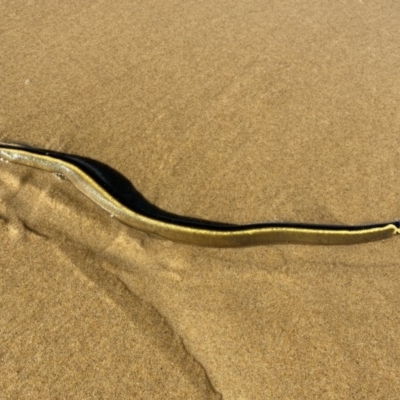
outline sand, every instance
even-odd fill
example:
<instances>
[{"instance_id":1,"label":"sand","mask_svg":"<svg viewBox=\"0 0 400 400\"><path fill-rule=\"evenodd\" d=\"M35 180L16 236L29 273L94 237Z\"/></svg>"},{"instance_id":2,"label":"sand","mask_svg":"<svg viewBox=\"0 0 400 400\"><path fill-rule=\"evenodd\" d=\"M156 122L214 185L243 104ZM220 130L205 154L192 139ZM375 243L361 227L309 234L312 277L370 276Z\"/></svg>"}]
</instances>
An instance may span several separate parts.
<instances>
[{"instance_id":1,"label":"sand","mask_svg":"<svg viewBox=\"0 0 400 400\"><path fill-rule=\"evenodd\" d=\"M234 1L171 2L101 1L3 2L0 7L0 139L87 156L107 164L126 176L149 201L168 211L200 218L237 223L269 221L352 224L392 221L399 217L400 91L400 7L396 2ZM237 249L211 249L175 243L150 236L119 223L64 180L47 173L3 162L0 166L0 399L68 399L400 399L400 243L398 238L353 246L272 245Z\"/></svg>"}]
</instances>

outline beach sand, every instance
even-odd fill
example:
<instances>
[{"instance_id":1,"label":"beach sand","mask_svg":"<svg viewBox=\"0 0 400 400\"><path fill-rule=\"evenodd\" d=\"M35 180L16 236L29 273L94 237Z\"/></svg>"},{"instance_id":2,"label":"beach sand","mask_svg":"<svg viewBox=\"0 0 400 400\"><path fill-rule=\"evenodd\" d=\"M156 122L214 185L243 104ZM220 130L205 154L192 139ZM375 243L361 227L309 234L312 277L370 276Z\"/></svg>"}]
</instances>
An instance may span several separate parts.
<instances>
[{"instance_id":1,"label":"beach sand","mask_svg":"<svg viewBox=\"0 0 400 400\"><path fill-rule=\"evenodd\" d=\"M42 1L1 3L0 10L0 139L90 157L119 170L153 205L178 214L224 222L241 223L277 221L358 225L399 219L400 134L400 6L395 2L236 1L168 2ZM0 398L5 399L383 399L400 399L400 242L398 238L351 246L270 245L235 249L202 248L153 237L117 222L64 179L22 166L0 163Z\"/></svg>"}]
</instances>

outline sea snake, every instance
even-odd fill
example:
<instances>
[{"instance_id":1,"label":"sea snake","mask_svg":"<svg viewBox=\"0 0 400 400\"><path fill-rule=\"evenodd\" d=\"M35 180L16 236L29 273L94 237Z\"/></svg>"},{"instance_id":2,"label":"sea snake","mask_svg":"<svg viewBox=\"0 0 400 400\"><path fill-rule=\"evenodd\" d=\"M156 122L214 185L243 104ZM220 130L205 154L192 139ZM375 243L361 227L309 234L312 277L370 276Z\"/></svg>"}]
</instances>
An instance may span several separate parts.
<instances>
[{"instance_id":1,"label":"sea snake","mask_svg":"<svg viewBox=\"0 0 400 400\"><path fill-rule=\"evenodd\" d=\"M174 241L203 246L216 247L232 247L280 243L290 243L334 245L353 244L384 239L400 233L400 221L362 225L327 225L295 223L263 223L244 225L227 224L202 220L175 215L159 209L149 203L140 195L143 203L124 201L118 193L118 189L105 175L98 161L75 155L31 147L26 145L4 143L0 143L0 157L2 161L15 163L37 168L64 176L70 180L75 187L113 216L130 227Z\"/></svg>"}]
</instances>

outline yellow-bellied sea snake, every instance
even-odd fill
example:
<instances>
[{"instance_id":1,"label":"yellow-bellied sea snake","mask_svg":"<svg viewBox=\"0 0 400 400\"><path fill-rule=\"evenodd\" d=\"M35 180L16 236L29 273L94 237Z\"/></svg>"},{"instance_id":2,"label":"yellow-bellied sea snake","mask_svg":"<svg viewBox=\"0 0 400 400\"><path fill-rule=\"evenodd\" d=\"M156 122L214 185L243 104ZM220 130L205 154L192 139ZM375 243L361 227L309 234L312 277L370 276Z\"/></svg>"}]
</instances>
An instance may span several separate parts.
<instances>
[{"instance_id":1,"label":"yellow-bellied sea snake","mask_svg":"<svg viewBox=\"0 0 400 400\"><path fill-rule=\"evenodd\" d=\"M3 161L15 163L37 168L50 172L60 174L69 179L75 187L109 213L125 224L144 232L155 234L173 241L212 247L231 247L278 243L327 244L346 245L384 239L400 233L400 221L362 225L329 225L290 223L264 223L245 225L227 224L194 219L179 216L160 210L153 206L153 210L123 201L98 167L99 162L79 156L17 144L0 143L0 157Z\"/></svg>"}]
</instances>

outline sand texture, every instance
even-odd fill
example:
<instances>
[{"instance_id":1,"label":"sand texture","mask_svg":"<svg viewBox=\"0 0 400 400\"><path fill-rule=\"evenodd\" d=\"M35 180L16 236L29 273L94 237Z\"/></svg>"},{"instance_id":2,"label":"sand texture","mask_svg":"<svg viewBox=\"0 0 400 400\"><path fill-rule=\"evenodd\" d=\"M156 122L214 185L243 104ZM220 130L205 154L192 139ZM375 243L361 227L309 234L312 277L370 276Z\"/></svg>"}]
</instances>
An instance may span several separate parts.
<instances>
[{"instance_id":1,"label":"sand texture","mask_svg":"<svg viewBox=\"0 0 400 400\"><path fill-rule=\"evenodd\" d=\"M400 216L400 3L395 1L209 1L36 1L0 2L0 139L91 157L121 172L151 203L174 213L211 220L236 223L279 221L337 224L358 224L397 220ZM274 245L232 249L205 248L175 243L148 235L119 223L63 179L41 171L2 162L0 170L0 399L400 399L400 238L350 246Z\"/></svg>"}]
</instances>

